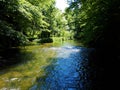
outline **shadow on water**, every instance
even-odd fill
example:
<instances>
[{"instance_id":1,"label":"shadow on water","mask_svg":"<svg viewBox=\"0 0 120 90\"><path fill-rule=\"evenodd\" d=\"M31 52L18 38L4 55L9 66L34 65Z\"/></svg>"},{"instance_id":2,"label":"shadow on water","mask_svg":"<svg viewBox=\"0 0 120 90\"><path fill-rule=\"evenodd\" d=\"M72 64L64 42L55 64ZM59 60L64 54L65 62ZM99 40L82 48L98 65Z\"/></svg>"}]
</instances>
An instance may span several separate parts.
<instances>
[{"instance_id":1,"label":"shadow on water","mask_svg":"<svg viewBox=\"0 0 120 90\"><path fill-rule=\"evenodd\" d=\"M94 90L96 89L92 89L93 84L92 83L95 76L95 72L93 68L90 67L93 66L89 64L90 60L89 57L92 51L93 53L94 49L81 47L80 48L79 44L72 44L68 42L67 43L63 43L62 45L45 44L40 46L33 46L27 47L27 50L15 49L9 50L2 52L0 52L1 60L6 60L6 63L2 63L2 69L0 73L0 89L4 89L5 88L10 89L31 90ZM10 70L5 70L5 68L8 69ZM11 67L10 69L7 67Z\"/></svg>"},{"instance_id":2,"label":"shadow on water","mask_svg":"<svg viewBox=\"0 0 120 90\"><path fill-rule=\"evenodd\" d=\"M34 54L31 52L26 51L24 47L24 50L23 50L19 48L11 48L9 49L8 49L0 51L0 70L6 69L10 67L11 66L16 66L18 64L27 62L29 59L29 61L33 59L31 58L34 57Z\"/></svg>"},{"instance_id":3,"label":"shadow on water","mask_svg":"<svg viewBox=\"0 0 120 90\"><path fill-rule=\"evenodd\" d=\"M44 76L45 72L42 68L52 63L53 62L49 59L55 56L55 54L52 50L48 50L51 45L46 44L48 45L43 45L29 46L25 48L27 49L23 50L23 48L20 48L20 51L16 52L16 50L14 51L10 51L9 49L9 51L12 55L13 56L9 55L11 56L5 56L3 53L2 56L3 57L7 60L16 61L15 63L11 65L5 66L2 67L2 70L0 70L0 90L29 90L29 86L30 87L36 82L37 78L37 77ZM13 53L14 52L16 53Z\"/></svg>"},{"instance_id":4,"label":"shadow on water","mask_svg":"<svg viewBox=\"0 0 120 90\"><path fill-rule=\"evenodd\" d=\"M31 87L30 90L92 90L91 88L92 80L93 74L89 74L92 72L95 73L89 66L89 55L94 49L83 48L83 47L64 45L66 46L60 47L51 47L50 49L54 50L59 54L54 58L52 58L52 62L48 66L44 67L43 68L45 72L45 75L43 77L39 77L37 80L36 84Z\"/></svg>"}]
</instances>

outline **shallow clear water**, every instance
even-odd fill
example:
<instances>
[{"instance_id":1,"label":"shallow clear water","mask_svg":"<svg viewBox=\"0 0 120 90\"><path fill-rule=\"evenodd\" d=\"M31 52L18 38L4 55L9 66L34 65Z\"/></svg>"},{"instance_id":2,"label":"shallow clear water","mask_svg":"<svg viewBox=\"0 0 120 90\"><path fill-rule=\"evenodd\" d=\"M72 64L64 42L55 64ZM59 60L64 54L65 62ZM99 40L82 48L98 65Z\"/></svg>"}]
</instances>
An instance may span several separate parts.
<instances>
[{"instance_id":1,"label":"shallow clear water","mask_svg":"<svg viewBox=\"0 0 120 90\"><path fill-rule=\"evenodd\" d=\"M90 85L90 82L84 78L87 78L87 76L83 76L83 72L84 74L88 74L83 71L82 67L84 68L82 64L84 59L87 62L83 62L87 65L88 57L89 52L93 49L89 49L73 45L72 45L69 43L66 44L60 47L54 47L48 48L54 51L56 51L57 55L57 56L52 59L54 59L57 61L53 63L49 66L45 67L44 68L46 72L46 76L45 78L41 77L40 77L35 85L32 86L30 90L86 90L87 88L87 86L85 85ZM84 81L85 79L86 81ZM86 84L84 83L86 82Z\"/></svg>"},{"instance_id":2,"label":"shallow clear water","mask_svg":"<svg viewBox=\"0 0 120 90\"><path fill-rule=\"evenodd\" d=\"M16 63L18 64L13 65L8 68L0 70L0 90L13 90L11 89L18 90L90 90L88 89L89 87L91 82L88 79L89 75L85 67L90 68L86 65L88 65L88 57L89 53L94 49L83 48L85 47L80 47L79 44L78 44L74 42L64 42L66 43L59 44L57 45L53 43L54 44L46 44L38 46L29 46L25 48L27 49L22 49L20 53L16 53L15 55L10 57L10 60L16 61L17 59L17 61L21 60L21 62Z\"/></svg>"}]
</instances>

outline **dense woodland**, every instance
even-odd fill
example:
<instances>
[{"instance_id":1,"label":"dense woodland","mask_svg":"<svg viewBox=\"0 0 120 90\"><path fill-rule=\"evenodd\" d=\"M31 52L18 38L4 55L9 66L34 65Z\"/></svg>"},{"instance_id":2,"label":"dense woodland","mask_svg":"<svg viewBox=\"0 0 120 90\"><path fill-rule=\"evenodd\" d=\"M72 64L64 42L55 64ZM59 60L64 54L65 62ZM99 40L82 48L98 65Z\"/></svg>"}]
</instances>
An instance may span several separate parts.
<instances>
[{"instance_id":1,"label":"dense woodland","mask_svg":"<svg viewBox=\"0 0 120 90\"><path fill-rule=\"evenodd\" d=\"M71 30L73 30L75 34L74 37L78 40L79 40L85 45L89 47L94 47L96 50L95 60L91 60L90 64L93 68L96 67L97 74L96 75L96 80L95 84L99 86L94 86L96 87L92 90L103 90L106 88L104 87L109 87L113 88L114 86L114 89L118 87L116 82L118 78L118 67L119 65L118 60L120 60L120 52L119 54L120 46L120 26L119 28L120 20L120 1L118 0L68 0L70 5L71 6L67 9L66 10L67 17L72 17L68 19L68 25L69 25ZM70 1L75 1L71 3ZM112 78L107 78L110 77ZM111 82L108 81L113 81ZM93 63L94 61L94 65ZM75 27L72 27L73 26ZM97 66L94 66L95 65Z\"/></svg>"},{"instance_id":2,"label":"dense woodland","mask_svg":"<svg viewBox=\"0 0 120 90\"><path fill-rule=\"evenodd\" d=\"M115 46L115 44L118 39L119 41L119 34L117 30L120 18L119 15L120 13L119 0L110 0L106 1L100 0L84 0L68 0L69 6L63 14L59 9L58 10L55 6L55 0L49 0L51 1L43 0L34 0L36 1L28 0L11 0L7 1L5 0L1 0L0 3L0 26L1 24L0 33L0 42L1 40L0 46L1 48L5 47L9 47L23 45L27 43L29 41L33 40L37 38L57 36L58 37L62 36L64 37L67 32L67 31L72 32L74 32L74 38L75 38L81 41L85 45L95 47L100 47L104 44L106 43L108 44L109 42L109 47L113 42Z\"/></svg>"},{"instance_id":3,"label":"dense woodland","mask_svg":"<svg viewBox=\"0 0 120 90\"><path fill-rule=\"evenodd\" d=\"M120 58L120 54L118 53L120 49L120 37L119 33L120 11L120 0L67 0L69 4L69 8L66 8L65 12L61 12L60 10L55 7L55 0L0 0L0 48L2 49L23 45L29 45L31 41L35 40L33 39L43 40L43 42L52 42L52 38L50 37L66 37L70 39L73 37L77 40L81 42L86 46L88 47L92 47L96 49L96 57L95 55L96 60L91 62L95 62L97 70L97 80L99 81L101 88L94 89L97 90L103 90L102 84L104 84L104 80L108 82L109 78L105 77L106 79L101 78L103 74L103 72L107 72L110 74L109 70L112 70L110 76L114 77L115 78L110 78L115 81L117 74L116 70L118 70L117 67L117 63ZM107 70L104 71L103 68Z\"/></svg>"},{"instance_id":4,"label":"dense woodland","mask_svg":"<svg viewBox=\"0 0 120 90\"><path fill-rule=\"evenodd\" d=\"M0 47L3 48L12 47L22 45L26 45L30 43L30 41L34 40L35 39L45 38L49 38L47 41L50 42L48 41L52 42L52 39L51 41L50 37L55 36L64 36L64 35L66 28L65 26L67 22L65 18L63 13L58 9L55 6L55 1L53 0L47 1L49 0L33 0L35 1L29 0L0 0L0 28L0 42L1 40Z\"/></svg>"}]
</instances>

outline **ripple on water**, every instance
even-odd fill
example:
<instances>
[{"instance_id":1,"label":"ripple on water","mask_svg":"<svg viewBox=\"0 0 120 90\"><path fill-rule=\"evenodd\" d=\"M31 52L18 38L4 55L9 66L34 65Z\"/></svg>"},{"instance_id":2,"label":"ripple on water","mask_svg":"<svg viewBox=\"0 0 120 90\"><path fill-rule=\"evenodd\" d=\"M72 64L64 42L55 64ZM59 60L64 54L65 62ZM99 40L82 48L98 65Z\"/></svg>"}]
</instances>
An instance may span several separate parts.
<instances>
[{"instance_id":1,"label":"ripple on water","mask_svg":"<svg viewBox=\"0 0 120 90\"><path fill-rule=\"evenodd\" d=\"M53 67L52 65L52 70L51 68L50 70L51 66L46 67L47 72L49 72L49 73L46 77L45 79L41 79L43 78L41 77L39 82L38 81L38 85L35 85L31 88L34 88L30 90L34 90L38 89L43 90L86 90L84 89L83 88L83 83L81 81L81 75L82 71L81 70L83 69L80 69L82 60L88 59L87 58L87 54L88 54L85 48L73 46L65 46L61 47L54 47L48 48L57 52L57 56L55 58L57 59L57 63L56 61ZM41 84L39 83L43 82L45 83L43 84ZM41 85L39 87L39 84Z\"/></svg>"}]
</instances>

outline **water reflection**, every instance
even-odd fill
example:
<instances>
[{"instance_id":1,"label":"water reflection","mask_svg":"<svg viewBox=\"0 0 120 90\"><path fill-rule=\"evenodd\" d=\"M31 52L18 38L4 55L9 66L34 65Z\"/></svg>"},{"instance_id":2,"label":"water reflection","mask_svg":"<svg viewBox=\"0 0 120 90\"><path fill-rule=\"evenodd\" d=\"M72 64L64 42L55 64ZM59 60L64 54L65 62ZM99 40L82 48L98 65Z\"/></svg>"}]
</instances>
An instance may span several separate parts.
<instances>
[{"instance_id":1,"label":"water reflection","mask_svg":"<svg viewBox=\"0 0 120 90\"><path fill-rule=\"evenodd\" d=\"M4 70L6 68L11 68L9 67L14 66L18 64L22 63L22 64L33 59L34 55L34 53L30 52L24 50L24 53L23 51L21 52L20 48L9 48L11 49L7 49L5 50L0 52L0 70ZM27 60L24 58L27 57Z\"/></svg>"},{"instance_id":2,"label":"water reflection","mask_svg":"<svg viewBox=\"0 0 120 90\"><path fill-rule=\"evenodd\" d=\"M34 46L29 46L25 48L27 49L21 49L17 51L15 50L17 49L10 51L12 50L5 51L5 54L1 53L0 54L0 60L6 60L11 62L9 63L0 63L0 65L2 68L2 70L0 70L0 90L46 90L93 90L89 88L90 84L90 82L88 70L90 70L88 64L88 55L90 51L91 53L91 49L80 47L78 45L71 43L63 43L62 45L60 44L59 46L51 43L52 44L46 44ZM16 63L14 63L10 61L14 61ZM11 63L13 65L7 65ZM6 70L5 68L6 66Z\"/></svg>"},{"instance_id":3,"label":"water reflection","mask_svg":"<svg viewBox=\"0 0 120 90\"><path fill-rule=\"evenodd\" d=\"M91 51L91 48L90 50L85 48L76 46L68 45L67 43L67 45L60 47L52 47L48 49L51 49L57 52L57 56L54 59L57 61L55 62L50 65L46 67L44 67L45 72L46 70L46 75L44 77L40 77L37 82L30 90L88 90L87 87L88 86L90 85L90 81L87 80L87 76L84 69L83 64L83 62L87 64L88 60L88 55L89 51ZM87 62L84 62L85 61Z\"/></svg>"}]
</instances>

